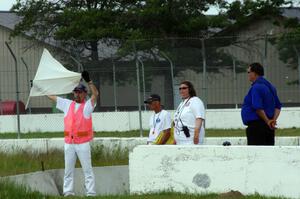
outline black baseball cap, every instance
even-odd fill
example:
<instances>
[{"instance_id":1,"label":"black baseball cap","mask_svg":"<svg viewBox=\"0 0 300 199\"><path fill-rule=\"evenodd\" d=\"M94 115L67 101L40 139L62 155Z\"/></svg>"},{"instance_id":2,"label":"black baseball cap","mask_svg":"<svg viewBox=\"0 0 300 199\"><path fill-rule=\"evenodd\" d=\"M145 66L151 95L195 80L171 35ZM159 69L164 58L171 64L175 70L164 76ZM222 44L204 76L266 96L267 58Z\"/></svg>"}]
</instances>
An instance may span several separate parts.
<instances>
[{"instance_id":1,"label":"black baseball cap","mask_svg":"<svg viewBox=\"0 0 300 199\"><path fill-rule=\"evenodd\" d=\"M143 102L146 104L148 104L154 101L159 101L159 103L161 99L159 95L155 94L151 94L148 98L148 99Z\"/></svg>"},{"instance_id":2,"label":"black baseball cap","mask_svg":"<svg viewBox=\"0 0 300 199\"><path fill-rule=\"evenodd\" d=\"M87 90L86 86L81 83L80 83L73 89L74 93L76 91L80 91L87 92Z\"/></svg>"}]
</instances>

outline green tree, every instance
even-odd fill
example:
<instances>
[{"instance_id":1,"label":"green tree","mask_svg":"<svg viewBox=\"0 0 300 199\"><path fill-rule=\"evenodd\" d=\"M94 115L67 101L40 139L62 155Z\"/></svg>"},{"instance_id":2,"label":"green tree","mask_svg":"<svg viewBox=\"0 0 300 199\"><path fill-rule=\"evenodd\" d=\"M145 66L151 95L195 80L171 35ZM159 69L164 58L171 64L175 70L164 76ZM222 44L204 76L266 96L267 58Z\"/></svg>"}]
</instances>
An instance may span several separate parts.
<instances>
[{"instance_id":1,"label":"green tree","mask_svg":"<svg viewBox=\"0 0 300 199\"><path fill-rule=\"evenodd\" d=\"M107 43L111 43L113 38L121 38L124 34L124 27L120 25L124 11L128 6L137 1L132 0L106 1L91 0L87 1L75 0L56 1L40 0L17 0L16 4L13 6L12 10L22 17L22 21L16 26L12 36L18 35L22 33L30 32L33 37L43 40L52 39L63 42L70 45L70 49L74 48L75 45L81 49L86 49L90 51L90 57L94 60L98 60L98 42L101 41Z\"/></svg>"},{"instance_id":2,"label":"green tree","mask_svg":"<svg viewBox=\"0 0 300 199\"><path fill-rule=\"evenodd\" d=\"M91 50L91 56L93 60L98 60L97 45L99 41L110 44L120 45L119 41L126 41L134 39L157 38L182 37L199 36L206 35L209 27L214 26L219 27L224 25L224 20L214 20L218 17L208 17L203 14L208 9L210 5L221 3L223 0L207 0L197 1L191 0L185 1L163 0L151 0L147 1L135 0L106 0L102 1L96 0L83 1L79 0L50 1L46 0L18 0L11 10L24 18L16 27L13 35L29 32L36 38L43 39L51 38L68 43L82 43L83 48Z\"/></svg>"}]
</instances>

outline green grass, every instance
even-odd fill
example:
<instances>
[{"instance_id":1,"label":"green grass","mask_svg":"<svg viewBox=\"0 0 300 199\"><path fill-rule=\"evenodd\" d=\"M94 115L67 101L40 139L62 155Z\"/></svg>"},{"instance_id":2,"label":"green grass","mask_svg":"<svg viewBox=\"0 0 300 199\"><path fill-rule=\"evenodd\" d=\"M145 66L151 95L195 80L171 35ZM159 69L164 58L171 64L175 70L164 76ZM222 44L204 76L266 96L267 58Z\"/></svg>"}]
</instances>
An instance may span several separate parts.
<instances>
[{"instance_id":1,"label":"green grass","mask_svg":"<svg viewBox=\"0 0 300 199\"><path fill-rule=\"evenodd\" d=\"M38 199L49 198L51 197L46 197L41 194L42 193L36 192L30 191L30 190L23 186L18 185L18 186L11 182L5 181L0 181L0 198L3 199Z\"/></svg>"},{"instance_id":2,"label":"green grass","mask_svg":"<svg viewBox=\"0 0 300 199\"><path fill-rule=\"evenodd\" d=\"M199 195L186 194L170 192L165 192L161 193L150 194L136 195L130 195L108 196L98 196L92 198L99 199L284 199L277 197L268 197L257 195L242 196L238 195L215 194ZM0 181L0 198L3 199L41 199L62 199L62 196L47 196L40 194L42 193L32 191L27 188L23 186L17 185L11 182L4 181ZM78 199L85 197L69 197L67 198Z\"/></svg>"},{"instance_id":3,"label":"green grass","mask_svg":"<svg viewBox=\"0 0 300 199\"><path fill-rule=\"evenodd\" d=\"M29 133L21 133L20 137L25 139L30 138L60 138L64 137L64 133L62 132L31 132ZM97 137L140 137L140 132L138 131L126 131L124 132L114 131L112 132L95 132L94 136ZM0 133L0 139L16 139L17 137L17 133ZM148 136L148 131L144 131L143 134L144 137Z\"/></svg>"},{"instance_id":4,"label":"green grass","mask_svg":"<svg viewBox=\"0 0 300 199\"><path fill-rule=\"evenodd\" d=\"M206 137L244 137L245 135L245 129L225 129L227 130L219 129L206 129ZM33 132L29 133L21 133L21 138L27 139L28 138L62 138L63 136L63 132ZM131 131L121 132L116 131L112 132L97 132L95 133L95 137L140 137L140 131ZM298 128L289 128L287 129L277 129L276 132L276 136L300 136L300 129ZM17 137L17 133L0 133L0 139L16 139ZM143 131L143 137L147 137L148 135L148 131Z\"/></svg>"},{"instance_id":5,"label":"green grass","mask_svg":"<svg viewBox=\"0 0 300 199\"><path fill-rule=\"evenodd\" d=\"M228 130L214 129L206 129L206 137L245 137L245 129L232 129ZM277 129L275 132L276 136L300 136L300 129L298 128L288 128L286 129Z\"/></svg>"},{"instance_id":6,"label":"green grass","mask_svg":"<svg viewBox=\"0 0 300 199\"><path fill-rule=\"evenodd\" d=\"M0 159L2 160L0 166L0 176L16 175L17 174L26 173L35 171L39 171L50 169L63 168L64 162L63 152L56 150L58 151L52 151L47 154L45 153L35 153L23 151L20 151L16 153L12 154L8 154L1 152L0 155Z\"/></svg>"},{"instance_id":7,"label":"green grass","mask_svg":"<svg viewBox=\"0 0 300 199\"><path fill-rule=\"evenodd\" d=\"M53 150L46 153L30 152L22 151L18 151L12 154L8 154L1 152L0 155L1 162L0 167L0 176L6 176L19 174L38 171L54 169L64 168L64 155L63 151L57 150ZM92 163L94 167L106 166L119 165L128 165L129 155L129 151L127 150L114 149L113 151L104 150L103 146L97 146L92 148ZM78 160L75 167L81 167Z\"/></svg>"}]
</instances>

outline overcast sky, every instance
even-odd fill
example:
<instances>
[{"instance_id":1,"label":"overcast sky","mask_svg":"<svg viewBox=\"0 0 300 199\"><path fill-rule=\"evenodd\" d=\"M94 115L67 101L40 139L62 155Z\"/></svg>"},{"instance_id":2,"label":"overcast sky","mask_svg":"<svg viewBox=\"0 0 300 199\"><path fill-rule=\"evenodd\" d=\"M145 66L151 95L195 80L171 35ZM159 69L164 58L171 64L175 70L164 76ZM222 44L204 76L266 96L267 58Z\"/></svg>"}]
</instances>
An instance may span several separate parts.
<instances>
[{"instance_id":1,"label":"overcast sky","mask_svg":"<svg viewBox=\"0 0 300 199\"><path fill-rule=\"evenodd\" d=\"M16 1L14 0L0 0L0 9L1 11L5 11L9 10Z\"/></svg>"}]
</instances>

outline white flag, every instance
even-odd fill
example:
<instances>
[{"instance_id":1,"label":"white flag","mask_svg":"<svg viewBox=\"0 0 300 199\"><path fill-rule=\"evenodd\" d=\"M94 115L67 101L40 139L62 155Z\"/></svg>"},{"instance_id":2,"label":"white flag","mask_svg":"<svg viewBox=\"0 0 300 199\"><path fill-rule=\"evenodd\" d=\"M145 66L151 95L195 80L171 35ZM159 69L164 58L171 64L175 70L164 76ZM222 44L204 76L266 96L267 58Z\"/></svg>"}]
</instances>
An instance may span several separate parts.
<instances>
[{"instance_id":1,"label":"white flag","mask_svg":"<svg viewBox=\"0 0 300 199\"><path fill-rule=\"evenodd\" d=\"M55 59L52 56L47 49L44 49L33 83L30 93L29 98L33 96L57 95L71 93L75 87L79 84L81 78L81 74L67 70L64 66ZM28 105L29 99L27 103Z\"/></svg>"}]
</instances>

